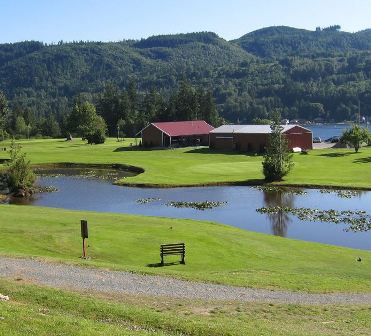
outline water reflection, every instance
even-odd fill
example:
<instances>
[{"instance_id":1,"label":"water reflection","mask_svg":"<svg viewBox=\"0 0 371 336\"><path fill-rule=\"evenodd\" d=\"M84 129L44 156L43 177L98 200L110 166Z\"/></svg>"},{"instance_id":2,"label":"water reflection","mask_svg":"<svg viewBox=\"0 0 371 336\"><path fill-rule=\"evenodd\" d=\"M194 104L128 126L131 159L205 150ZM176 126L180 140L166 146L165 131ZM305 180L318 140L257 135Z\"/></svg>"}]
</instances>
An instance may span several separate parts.
<instances>
[{"instance_id":1,"label":"water reflection","mask_svg":"<svg viewBox=\"0 0 371 336\"><path fill-rule=\"evenodd\" d=\"M279 191L264 191L264 201L266 207L274 207L278 206L282 208L283 207L287 207L294 208L294 199L295 195L292 193L283 191ZM291 221L290 215L286 212L281 210L277 213L272 214L267 214L269 220L271 225L271 229L273 234L278 236L285 237L287 236L287 228Z\"/></svg>"}]
</instances>

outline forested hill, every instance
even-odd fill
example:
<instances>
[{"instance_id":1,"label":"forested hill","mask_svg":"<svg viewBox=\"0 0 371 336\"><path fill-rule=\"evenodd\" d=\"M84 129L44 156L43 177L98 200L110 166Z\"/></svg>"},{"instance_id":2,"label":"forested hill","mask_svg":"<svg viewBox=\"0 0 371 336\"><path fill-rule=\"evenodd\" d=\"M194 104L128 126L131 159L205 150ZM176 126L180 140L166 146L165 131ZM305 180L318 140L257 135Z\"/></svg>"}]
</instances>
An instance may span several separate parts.
<instances>
[{"instance_id":1,"label":"forested hill","mask_svg":"<svg viewBox=\"0 0 371 336\"><path fill-rule=\"evenodd\" d=\"M37 42L24 42L9 44L0 44L0 91L4 91L13 110L33 112L37 117L53 114L60 118L71 110L73 98L80 93L93 101L109 82L124 90L134 82L139 92L146 92L154 89L168 96L178 88L180 82L186 80L194 86L212 91L220 114L230 122L249 122L256 118L268 118L273 111L279 110L283 116L289 118L337 120L353 119L357 112L360 98L362 114L371 114L371 31L367 30L353 34L340 31L337 26L311 31L286 27L270 27L255 31L233 41L227 41L211 32L155 36L137 41L59 43L52 46Z\"/></svg>"},{"instance_id":2,"label":"forested hill","mask_svg":"<svg viewBox=\"0 0 371 336\"><path fill-rule=\"evenodd\" d=\"M312 57L321 56L326 57L342 55L346 52L371 51L371 29L366 30L354 33L343 32L339 30L340 26L335 25L322 29L317 27L316 31L312 31L283 26L271 27L261 29L245 35L234 41L245 50L259 57L278 58L283 58L289 56Z\"/></svg>"}]
</instances>

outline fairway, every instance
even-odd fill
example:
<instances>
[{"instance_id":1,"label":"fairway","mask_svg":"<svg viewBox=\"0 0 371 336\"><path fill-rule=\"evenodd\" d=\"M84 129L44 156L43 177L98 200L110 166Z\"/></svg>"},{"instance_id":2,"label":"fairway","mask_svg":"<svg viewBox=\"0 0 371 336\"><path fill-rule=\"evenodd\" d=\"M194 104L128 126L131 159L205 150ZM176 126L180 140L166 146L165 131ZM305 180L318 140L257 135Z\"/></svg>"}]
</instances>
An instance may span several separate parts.
<instances>
[{"instance_id":1,"label":"fairway","mask_svg":"<svg viewBox=\"0 0 371 336\"><path fill-rule=\"evenodd\" d=\"M371 252L350 249L288 239L251 232L209 222L151 217L72 211L35 207L1 205L0 210L0 229L2 233L1 254L13 256L36 256L71 263L151 274L166 275L185 279L259 288L280 289L314 292L370 292L371 284ZM186 265L175 265L163 267L154 267L160 262L159 249L161 243L185 242L187 248ZM79 259L81 255L80 219L87 219L89 223L88 255L92 258L86 261ZM357 262L358 256L362 256L362 262Z\"/></svg>"},{"instance_id":2,"label":"fairway","mask_svg":"<svg viewBox=\"0 0 371 336\"><path fill-rule=\"evenodd\" d=\"M183 186L221 184L252 184L263 183L262 164L261 166L262 156L230 152L217 152L204 147L192 147L173 149L148 150L129 146L135 143L134 139L127 139L123 142L118 142L114 139L108 139L104 145L88 145L80 140L68 141L54 139L52 140L23 140L19 142L33 164L58 163L64 162L83 163L111 164L115 163L130 165L143 168L145 172L136 176L121 180L120 183L129 185L166 186ZM293 171L280 183L292 185L324 186L371 189L371 175L369 169L371 157L371 147L363 147L358 154L350 149L337 149L311 150L308 155L294 154L295 165ZM8 152L0 152L0 159L8 158Z\"/></svg>"}]
</instances>

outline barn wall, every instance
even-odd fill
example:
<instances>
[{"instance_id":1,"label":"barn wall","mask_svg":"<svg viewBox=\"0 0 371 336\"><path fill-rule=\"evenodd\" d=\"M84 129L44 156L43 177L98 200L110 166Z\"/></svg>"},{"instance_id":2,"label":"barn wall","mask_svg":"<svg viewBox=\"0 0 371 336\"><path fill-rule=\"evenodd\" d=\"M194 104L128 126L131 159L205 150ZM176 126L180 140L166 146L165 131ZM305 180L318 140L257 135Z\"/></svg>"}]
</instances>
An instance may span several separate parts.
<instances>
[{"instance_id":1,"label":"barn wall","mask_svg":"<svg viewBox=\"0 0 371 336\"><path fill-rule=\"evenodd\" d=\"M241 133L239 134L235 134L234 133L236 150L242 151L245 152L263 152L265 149L267 142L268 138L268 134L257 134L245 133Z\"/></svg>"},{"instance_id":2,"label":"barn wall","mask_svg":"<svg viewBox=\"0 0 371 336\"><path fill-rule=\"evenodd\" d=\"M220 133L216 134L217 133L210 133L210 148L211 148L219 150L234 150L235 148L234 142L233 135L229 133L224 134Z\"/></svg>"},{"instance_id":3,"label":"barn wall","mask_svg":"<svg viewBox=\"0 0 371 336\"><path fill-rule=\"evenodd\" d=\"M210 147L221 150L235 150L245 152L263 152L268 142L269 134L234 133L210 133ZM304 128L296 126L284 133L287 137L290 150L294 147L299 147L303 149L313 149L312 140L312 133Z\"/></svg>"},{"instance_id":4,"label":"barn wall","mask_svg":"<svg viewBox=\"0 0 371 336\"><path fill-rule=\"evenodd\" d=\"M287 137L289 144L289 148L299 147L303 149L312 149L313 145L312 132L309 131L301 127L297 126L285 132L285 134Z\"/></svg>"},{"instance_id":5,"label":"barn wall","mask_svg":"<svg viewBox=\"0 0 371 336\"><path fill-rule=\"evenodd\" d=\"M206 135L202 135L200 136L201 140L201 145L204 146L208 146L209 144L209 139L210 135L208 134L204 134Z\"/></svg>"},{"instance_id":6,"label":"barn wall","mask_svg":"<svg viewBox=\"0 0 371 336\"><path fill-rule=\"evenodd\" d=\"M162 146L162 133L159 129L152 125L150 125L142 131L142 142L143 146L148 147L158 147Z\"/></svg>"}]
</instances>

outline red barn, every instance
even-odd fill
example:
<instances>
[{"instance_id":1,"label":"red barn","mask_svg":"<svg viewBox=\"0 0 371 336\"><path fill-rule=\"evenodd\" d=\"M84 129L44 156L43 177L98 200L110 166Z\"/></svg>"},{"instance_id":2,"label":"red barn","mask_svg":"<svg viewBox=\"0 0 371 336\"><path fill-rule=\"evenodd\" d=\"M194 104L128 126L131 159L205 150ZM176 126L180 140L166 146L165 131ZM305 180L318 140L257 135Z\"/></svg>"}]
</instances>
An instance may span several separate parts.
<instances>
[{"instance_id":1,"label":"red barn","mask_svg":"<svg viewBox=\"0 0 371 336\"><path fill-rule=\"evenodd\" d=\"M223 150L234 150L250 152L264 152L271 130L269 125L224 125L215 129L210 132L210 147L213 148ZM302 149L312 149L312 133L310 130L298 125L282 125L283 129L282 133L286 136L290 148L299 147Z\"/></svg>"},{"instance_id":2,"label":"red barn","mask_svg":"<svg viewBox=\"0 0 371 336\"><path fill-rule=\"evenodd\" d=\"M195 121L184 121L151 123L141 131L142 142L143 146L150 147L163 147L176 146L209 145L209 133L215 128L204 121L197 120Z\"/></svg>"}]
</instances>

